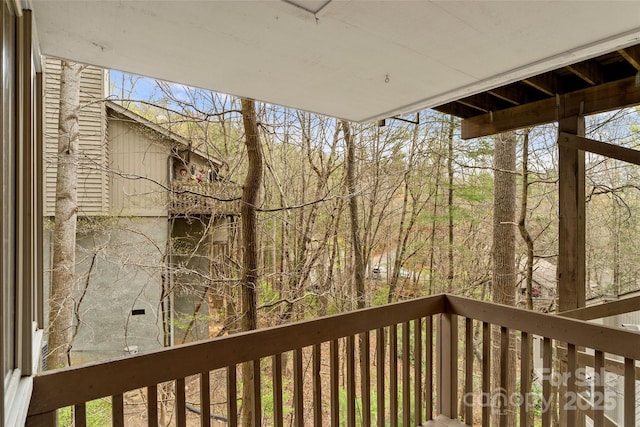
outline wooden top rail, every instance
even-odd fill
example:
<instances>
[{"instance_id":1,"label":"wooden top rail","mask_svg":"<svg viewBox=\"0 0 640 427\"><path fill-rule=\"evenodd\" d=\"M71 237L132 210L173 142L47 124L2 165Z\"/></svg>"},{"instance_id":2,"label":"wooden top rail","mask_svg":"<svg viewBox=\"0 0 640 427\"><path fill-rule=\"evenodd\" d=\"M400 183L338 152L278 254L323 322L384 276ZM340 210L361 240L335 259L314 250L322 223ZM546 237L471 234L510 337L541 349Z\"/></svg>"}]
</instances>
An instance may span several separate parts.
<instances>
[{"instance_id":1,"label":"wooden top rail","mask_svg":"<svg viewBox=\"0 0 640 427\"><path fill-rule=\"evenodd\" d=\"M602 318L636 311L640 311L640 296L635 296L637 297L626 298L606 303L570 310L564 312L558 313L559 316L581 320L590 320Z\"/></svg>"},{"instance_id":2,"label":"wooden top rail","mask_svg":"<svg viewBox=\"0 0 640 427\"><path fill-rule=\"evenodd\" d=\"M186 183L175 179L172 183L172 189L174 193L174 196L179 196L184 194L188 194L207 197L216 197L222 199L235 200L241 198L242 187L235 183L224 181L215 181L199 183L195 182Z\"/></svg>"},{"instance_id":3,"label":"wooden top rail","mask_svg":"<svg viewBox=\"0 0 640 427\"><path fill-rule=\"evenodd\" d=\"M31 404L29 408L29 416L37 415L75 404L201 373L333 340L443 312L446 298L443 294L429 297L350 312L292 324L245 332L197 343L183 345L134 356L128 356L110 361L50 371L35 377Z\"/></svg>"},{"instance_id":4,"label":"wooden top rail","mask_svg":"<svg viewBox=\"0 0 640 427\"><path fill-rule=\"evenodd\" d=\"M640 361L640 334L559 316L534 312L507 306L450 295L437 295L429 297L351 312L292 324L239 333L234 335L94 364L51 371L35 377L33 394L29 415L44 414L60 408L87 401L218 369L317 344L440 313L449 313L581 346Z\"/></svg>"},{"instance_id":5,"label":"wooden top rail","mask_svg":"<svg viewBox=\"0 0 640 427\"><path fill-rule=\"evenodd\" d=\"M524 310L499 304L475 300L457 296L447 295L445 311L517 330L524 331L533 334L598 350L636 360L640 360L640 334L633 332L553 315Z\"/></svg>"}]
</instances>

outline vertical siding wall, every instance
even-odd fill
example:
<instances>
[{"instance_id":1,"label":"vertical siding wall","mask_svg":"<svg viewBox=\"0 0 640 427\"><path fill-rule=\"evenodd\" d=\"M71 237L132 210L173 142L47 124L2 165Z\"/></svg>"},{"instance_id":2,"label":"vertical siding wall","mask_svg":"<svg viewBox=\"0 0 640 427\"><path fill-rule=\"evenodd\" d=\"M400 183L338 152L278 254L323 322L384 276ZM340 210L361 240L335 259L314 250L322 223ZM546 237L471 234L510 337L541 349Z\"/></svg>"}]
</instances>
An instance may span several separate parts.
<instances>
[{"instance_id":1,"label":"vertical siding wall","mask_svg":"<svg viewBox=\"0 0 640 427\"><path fill-rule=\"evenodd\" d=\"M171 143L156 132L146 127L119 116L114 117L110 116L108 122L108 131L111 150L111 167L114 172L111 176L111 214L118 216L168 216L168 163L171 152Z\"/></svg>"},{"instance_id":2,"label":"vertical siding wall","mask_svg":"<svg viewBox=\"0 0 640 427\"><path fill-rule=\"evenodd\" d=\"M109 181L107 172L109 153L106 130L105 92L107 88L105 70L88 65L83 71L81 80L80 143L80 160L78 178L78 193L79 215L100 215L109 213ZM45 82L44 89L45 177L44 193L45 199L45 216L53 216L55 208L55 195L57 168L57 150L59 95L61 64L59 59L45 58Z\"/></svg>"}]
</instances>

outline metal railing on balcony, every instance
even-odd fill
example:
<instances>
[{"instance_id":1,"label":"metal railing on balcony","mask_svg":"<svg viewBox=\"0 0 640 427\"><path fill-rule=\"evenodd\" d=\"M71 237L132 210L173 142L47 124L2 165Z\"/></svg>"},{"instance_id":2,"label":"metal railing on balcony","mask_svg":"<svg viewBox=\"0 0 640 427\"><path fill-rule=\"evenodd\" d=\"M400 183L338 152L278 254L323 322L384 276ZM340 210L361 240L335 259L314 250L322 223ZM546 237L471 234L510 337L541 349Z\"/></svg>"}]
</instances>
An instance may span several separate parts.
<instances>
[{"instance_id":1,"label":"metal railing on balcony","mask_svg":"<svg viewBox=\"0 0 640 427\"><path fill-rule=\"evenodd\" d=\"M239 215L240 211L240 200L242 189L238 184L220 181L204 182L183 182L179 180L175 180L172 184L172 189L170 197L170 213L178 215L197 215L201 214L208 215Z\"/></svg>"},{"instance_id":2,"label":"metal railing on balcony","mask_svg":"<svg viewBox=\"0 0 640 427\"><path fill-rule=\"evenodd\" d=\"M605 353L621 358L622 370L616 370L624 384L624 427L636 424L636 360L640 360L640 334L619 329L450 295L439 295L301 322L258 330L105 362L47 372L35 378L28 425L55 426L57 409L72 407L76 427L87 425L87 401L109 398L112 426L143 425L156 426L170 418L173 426L212 425L212 419L224 420L230 426L241 425L241 364L250 363L255 373L249 385L251 392L251 420L253 425L376 426L419 425L438 414L461 419L468 425L489 425L493 405L499 412L500 425L506 425L508 415L506 403L513 396L524 397L514 400L519 425L552 425L552 395L560 390L556 408L564 414L566 426L578 426L584 417L592 418L594 426L611 425L605 414L608 389L602 376L594 375L592 392L584 393L576 376L584 354L593 354L594 372L605 372L610 365L605 364ZM540 392L535 392L529 370L533 337L542 341L542 369L549 374L542 377ZM492 330L497 332L500 361L500 389L491 389ZM518 366L518 388L494 400L496 390L507 389L507 374L511 366ZM542 405L532 417L529 397L535 394ZM557 356L564 356L553 343L564 345L567 363L558 363ZM554 384L554 378L562 378L561 384Z\"/></svg>"}]
</instances>

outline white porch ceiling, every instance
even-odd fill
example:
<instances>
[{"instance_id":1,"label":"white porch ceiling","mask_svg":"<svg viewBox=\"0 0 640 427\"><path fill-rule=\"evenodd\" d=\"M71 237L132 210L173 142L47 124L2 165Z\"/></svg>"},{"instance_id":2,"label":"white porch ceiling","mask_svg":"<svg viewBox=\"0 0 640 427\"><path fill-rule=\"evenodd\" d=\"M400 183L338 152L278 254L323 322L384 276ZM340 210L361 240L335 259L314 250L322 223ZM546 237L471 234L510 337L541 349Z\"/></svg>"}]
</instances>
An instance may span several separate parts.
<instances>
[{"instance_id":1,"label":"white porch ceiling","mask_svg":"<svg viewBox=\"0 0 640 427\"><path fill-rule=\"evenodd\" d=\"M27 0L34 13L41 50L44 54L115 69L361 122L438 105L640 42L640 1L349 1L341 0L199 1L187 0L165 1Z\"/></svg>"}]
</instances>

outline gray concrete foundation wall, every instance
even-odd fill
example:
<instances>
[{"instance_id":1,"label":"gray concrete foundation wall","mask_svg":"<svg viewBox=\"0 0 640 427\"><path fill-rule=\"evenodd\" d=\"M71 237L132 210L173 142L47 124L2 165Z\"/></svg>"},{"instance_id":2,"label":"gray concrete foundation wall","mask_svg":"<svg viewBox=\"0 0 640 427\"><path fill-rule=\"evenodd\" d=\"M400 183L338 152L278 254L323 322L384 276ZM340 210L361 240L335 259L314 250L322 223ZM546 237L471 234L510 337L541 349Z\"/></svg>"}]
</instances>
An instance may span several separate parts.
<instances>
[{"instance_id":1,"label":"gray concrete foundation wall","mask_svg":"<svg viewBox=\"0 0 640 427\"><path fill-rule=\"evenodd\" d=\"M142 352L161 348L163 343L161 299L163 274L166 274L165 257L167 250L168 226L166 217L90 217L79 220L76 249L77 280L74 297L81 319L72 350L73 364L111 358L137 351ZM50 268L52 256L51 232L48 232L45 244L45 290L50 288Z\"/></svg>"}]
</instances>

